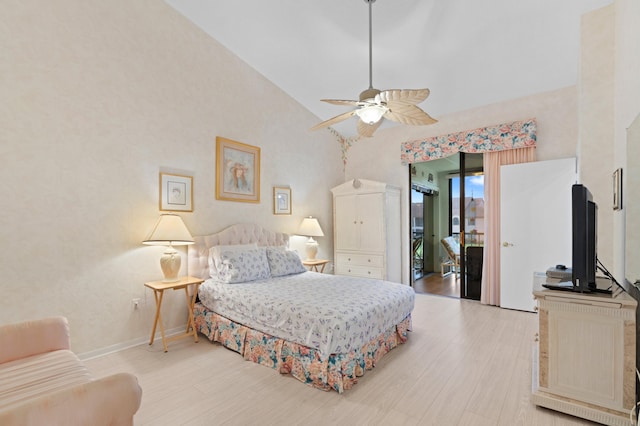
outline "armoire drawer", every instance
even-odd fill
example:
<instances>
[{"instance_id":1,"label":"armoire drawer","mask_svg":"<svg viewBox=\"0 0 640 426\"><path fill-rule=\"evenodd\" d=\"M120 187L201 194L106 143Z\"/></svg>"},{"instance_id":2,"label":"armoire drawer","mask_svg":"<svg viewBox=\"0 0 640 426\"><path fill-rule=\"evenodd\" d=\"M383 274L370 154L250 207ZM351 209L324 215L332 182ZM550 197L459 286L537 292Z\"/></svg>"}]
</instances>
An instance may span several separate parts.
<instances>
[{"instance_id":1,"label":"armoire drawer","mask_svg":"<svg viewBox=\"0 0 640 426\"><path fill-rule=\"evenodd\" d=\"M384 268L384 257L380 255L358 254L344 253L336 253L336 262L338 265L351 266L363 266L369 268Z\"/></svg>"},{"instance_id":2,"label":"armoire drawer","mask_svg":"<svg viewBox=\"0 0 640 426\"><path fill-rule=\"evenodd\" d=\"M377 268L373 267L369 268L361 266L357 266L343 265L342 266L336 265L335 273L339 275L344 275L362 277L382 280L384 277L384 268Z\"/></svg>"}]
</instances>

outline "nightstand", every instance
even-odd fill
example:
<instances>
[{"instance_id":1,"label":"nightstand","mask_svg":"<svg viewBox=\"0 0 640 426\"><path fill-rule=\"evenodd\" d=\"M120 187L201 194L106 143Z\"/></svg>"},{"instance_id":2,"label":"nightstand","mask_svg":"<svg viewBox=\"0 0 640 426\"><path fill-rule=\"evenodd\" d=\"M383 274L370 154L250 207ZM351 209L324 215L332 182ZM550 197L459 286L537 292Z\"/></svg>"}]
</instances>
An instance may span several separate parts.
<instances>
[{"instance_id":1,"label":"nightstand","mask_svg":"<svg viewBox=\"0 0 640 426\"><path fill-rule=\"evenodd\" d=\"M143 284L154 291L154 296L156 304L156 311L153 328L151 334L149 345L153 344L157 327L159 323L164 352L168 352L167 343L188 336L193 336L196 343L198 342L198 338L194 323L193 310L197 295L199 286L204 280L194 277L189 276L178 279L180 280L173 282L156 281ZM168 289L177 290L184 289L185 293L188 310L188 320L185 333L172 336L166 338L161 316L161 308L164 291ZM194 286L191 296L189 293L189 286Z\"/></svg>"},{"instance_id":2,"label":"nightstand","mask_svg":"<svg viewBox=\"0 0 640 426\"><path fill-rule=\"evenodd\" d=\"M308 258L307 260L303 260L302 263L305 266L310 268L308 270L322 273L324 270L326 264L329 263L329 260L317 259L309 260ZM318 270L319 265L320 266L320 270L318 272Z\"/></svg>"}]
</instances>

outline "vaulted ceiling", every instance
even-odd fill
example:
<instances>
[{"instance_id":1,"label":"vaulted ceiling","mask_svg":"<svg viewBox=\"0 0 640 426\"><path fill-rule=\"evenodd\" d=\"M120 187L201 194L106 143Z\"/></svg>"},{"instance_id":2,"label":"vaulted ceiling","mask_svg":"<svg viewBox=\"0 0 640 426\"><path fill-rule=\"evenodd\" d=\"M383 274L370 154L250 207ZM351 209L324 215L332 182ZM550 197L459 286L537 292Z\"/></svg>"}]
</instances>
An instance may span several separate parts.
<instances>
[{"instance_id":1,"label":"vaulted ceiling","mask_svg":"<svg viewBox=\"0 0 640 426\"><path fill-rule=\"evenodd\" d=\"M613 0L492 0L482 1L460 0L378 0L373 3L373 86L381 90L429 88L432 95L419 106L433 117L577 84L578 74L580 17L583 13L610 4ZM355 99L369 85L368 8L367 0L260 0L166 0L169 4L316 115L319 122L344 112L349 108L322 103L320 98ZM355 134L355 118L333 127L347 136Z\"/></svg>"}]
</instances>

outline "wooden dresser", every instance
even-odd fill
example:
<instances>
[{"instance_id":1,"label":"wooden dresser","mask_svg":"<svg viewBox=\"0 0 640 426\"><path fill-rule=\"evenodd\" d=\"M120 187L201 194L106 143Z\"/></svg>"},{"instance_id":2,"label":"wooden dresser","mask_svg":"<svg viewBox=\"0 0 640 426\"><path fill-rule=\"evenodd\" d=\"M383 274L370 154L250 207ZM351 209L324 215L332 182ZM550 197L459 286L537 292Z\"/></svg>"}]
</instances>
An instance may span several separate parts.
<instances>
[{"instance_id":1,"label":"wooden dresser","mask_svg":"<svg viewBox=\"0 0 640 426\"><path fill-rule=\"evenodd\" d=\"M539 326L533 360L533 402L538 405L608 425L629 426L629 412L635 405L636 327L636 301L621 290L615 289L613 296L600 293L588 294L548 290L534 291L539 318Z\"/></svg>"}]
</instances>

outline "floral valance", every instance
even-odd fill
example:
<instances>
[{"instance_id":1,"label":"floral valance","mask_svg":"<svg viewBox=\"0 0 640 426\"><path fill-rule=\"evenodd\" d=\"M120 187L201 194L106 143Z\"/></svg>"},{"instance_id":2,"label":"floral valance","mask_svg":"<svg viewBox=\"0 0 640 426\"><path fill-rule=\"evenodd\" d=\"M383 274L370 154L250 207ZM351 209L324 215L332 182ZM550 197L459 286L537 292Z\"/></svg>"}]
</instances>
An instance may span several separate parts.
<instances>
[{"instance_id":1,"label":"floral valance","mask_svg":"<svg viewBox=\"0 0 640 426\"><path fill-rule=\"evenodd\" d=\"M401 147L401 160L404 165L408 164L428 161L449 156L458 152L477 153L507 150L528 147L536 145L536 119L530 119L509 123L484 127L466 131L427 138L403 143Z\"/></svg>"}]
</instances>

